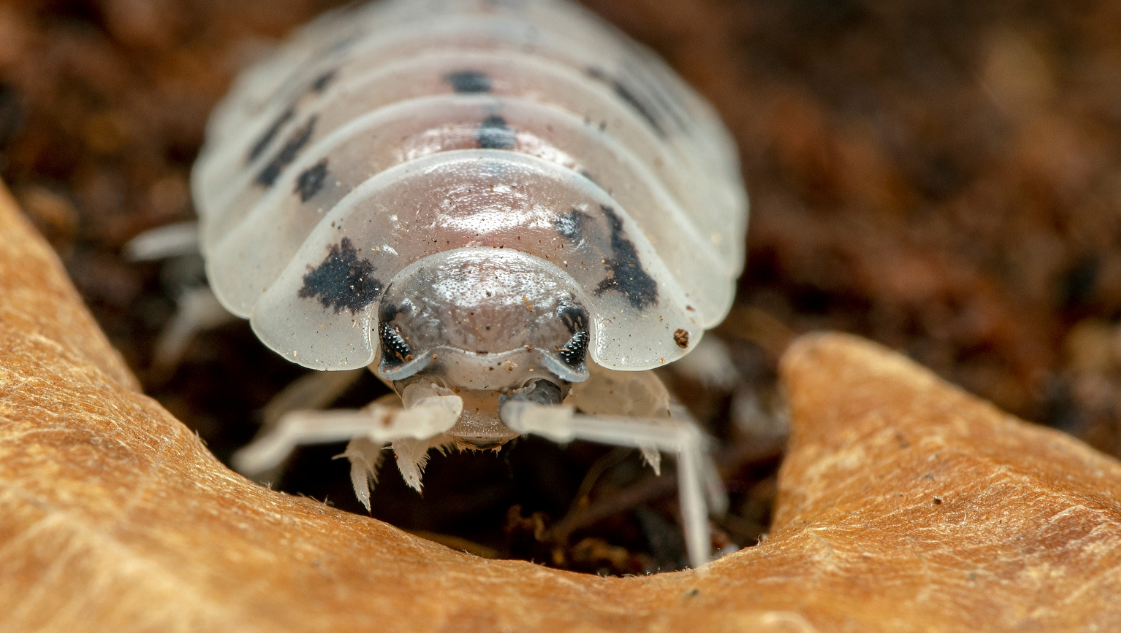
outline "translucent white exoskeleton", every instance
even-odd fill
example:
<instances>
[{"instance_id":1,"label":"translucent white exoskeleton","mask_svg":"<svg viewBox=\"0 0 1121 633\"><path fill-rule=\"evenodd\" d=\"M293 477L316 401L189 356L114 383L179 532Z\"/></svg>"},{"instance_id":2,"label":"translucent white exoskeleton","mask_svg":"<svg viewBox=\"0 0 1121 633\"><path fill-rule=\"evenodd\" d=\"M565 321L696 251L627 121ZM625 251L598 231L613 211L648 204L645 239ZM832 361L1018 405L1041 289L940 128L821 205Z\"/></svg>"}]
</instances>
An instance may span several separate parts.
<instances>
[{"instance_id":1,"label":"translucent white exoskeleton","mask_svg":"<svg viewBox=\"0 0 1121 633\"><path fill-rule=\"evenodd\" d=\"M298 444L347 440L355 491L365 505L385 446L392 446L405 479L418 489L428 450L435 447L493 448L523 433L636 446L657 469L659 451L676 453L687 544L694 566L708 559L706 505L721 504L722 494L700 432L649 370L683 357L728 312L743 262L747 212L734 146L713 111L656 57L575 5L553 0L396 0L343 9L315 21L272 57L244 74L211 120L206 146L192 177L201 223L201 244L212 289L226 309L247 319L263 343L295 363L327 372L369 367L401 397L356 411L290 413L237 456L238 468L253 473L275 466Z\"/></svg>"}]
</instances>

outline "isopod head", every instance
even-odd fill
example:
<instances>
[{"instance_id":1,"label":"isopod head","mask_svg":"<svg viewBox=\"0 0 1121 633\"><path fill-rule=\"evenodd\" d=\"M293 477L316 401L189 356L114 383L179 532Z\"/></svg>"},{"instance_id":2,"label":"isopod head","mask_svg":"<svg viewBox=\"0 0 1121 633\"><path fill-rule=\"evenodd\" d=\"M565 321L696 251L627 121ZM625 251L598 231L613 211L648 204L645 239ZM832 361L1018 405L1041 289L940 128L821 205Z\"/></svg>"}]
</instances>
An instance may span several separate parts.
<instances>
[{"instance_id":1,"label":"isopod head","mask_svg":"<svg viewBox=\"0 0 1121 633\"><path fill-rule=\"evenodd\" d=\"M553 264L531 255L513 250L486 248L463 248L428 256L401 270L385 290L379 304L377 374L400 392L414 381L428 381L454 390L465 402L456 438L476 446L492 445L513 437L496 419L500 399L526 397L543 404L557 404L567 395L571 383L587 379L586 359L591 326L577 282Z\"/></svg>"}]
</instances>

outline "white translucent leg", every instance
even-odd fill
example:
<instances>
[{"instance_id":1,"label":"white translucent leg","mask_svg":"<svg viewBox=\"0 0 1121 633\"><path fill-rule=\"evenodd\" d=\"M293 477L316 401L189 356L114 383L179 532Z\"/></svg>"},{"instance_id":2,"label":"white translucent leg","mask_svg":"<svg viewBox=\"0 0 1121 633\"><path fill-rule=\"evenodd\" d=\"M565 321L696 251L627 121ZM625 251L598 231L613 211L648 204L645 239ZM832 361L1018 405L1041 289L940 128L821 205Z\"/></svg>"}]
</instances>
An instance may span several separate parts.
<instances>
[{"instance_id":1,"label":"white translucent leg","mask_svg":"<svg viewBox=\"0 0 1121 633\"><path fill-rule=\"evenodd\" d=\"M706 498L724 497L722 487L716 495L720 480L705 446L706 440L699 428L687 417L643 418L577 414L571 405L546 406L525 402L509 402L501 409L502 421L517 433L541 435L559 443L564 443L578 439L619 446L650 447L675 454L678 462L679 496L686 543L691 564L696 568L711 559L711 545L708 529ZM718 509L727 502L718 502Z\"/></svg>"},{"instance_id":2,"label":"white translucent leg","mask_svg":"<svg viewBox=\"0 0 1121 633\"><path fill-rule=\"evenodd\" d=\"M172 320L164 328L157 341L153 363L156 368L167 369L177 367L187 346L198 332L220 326L239 319L224 309L209 287L186 288L177 300L178 309Z\"/></svg>"},{"instance_id":3,"label":"white translucent leg","mask_svg":"<svg viewBox=\"0 0 1121 633\"><path fill-rule=\"evenodd\" d=\"M711 445L714 440L702 434L702 451L699 463L700 473L709 510L713 514L719 516L725 514L728 509L728 497L721 476L711 455ZM685 407L675 403L671 408L673 417L699 429L696 422Z\"/></svg>"},{"instance_id":4,"label":"white translucent leg","mask_svg":"<svg viewBox=\"0 0 1121 633\"><path fill-rule=\"evenodd\" d=\"M733 360L727 345L717 337L710 334L704 337L689 354L673 363L669 368L675 373L710 388L729 392L741 383L743 379Z\"/></svg>"},{"instance_id":5,"label":"white translucent leg","mask_svg":"<svg viewBox=\"0 0 1121 633\"><path fill-rule=\"evenodd\" d=\"M405 403L413 405L406 408L374 404L362 410L296 411L283 416L274 429L265 433L233 456L233 467L244 474L251 475L267 471L281 464L297 446L352 440L366 440L361 442L351 441L344 455L352 461L351 475L357 497L369 508L369 484L376 479L376 469L380 462L381 446L405 440L427 441L437 437L441 445L450 441L443 434L455 425L462 411L462 400L456 395L444 395L435 389L417 388L406 391ZM422 458L417 445L402 444L410 459ZM419 467L414 487L419 489Z\"/></svg>"},{"instance_id":6,"label":"white translucent leg","mask_svg":"<svg viewBox=\"0 0 1121 633\"><path fill-rule=\"evenodd\" d=\"M197 254L200 252L199 226L197 221L189 221L159 227L143 232L128 242L124 248L124 256L131 261L152 261Z\"/></svg>"},{"instance_id":7,"label":"white translucent leg","mask_svg":"<svg viewBox=\"0 0 1121 633\"><path fill-rule=\"evenodd\" d=\"M266 432L276 426L284 415L297 410L316 410L328 407L361 378L367 369L342 371L313 371L292 382L266 404L262 411L263 421L262 431Z\"/></svg>"},{"instance_id":8,"label":"white translucent leg","mask_svg":"<svg viewBox=\"0 0 1121 633\"><path fill-rule=\"evenodd\" d=\"M733 394L730 416L733 424L740 433L756 441L766 441L772 438L783 437L789 435L789 426L784 412L770 413L764 409L755 390L749 386L744 385Z\"/></svg>"}]
</instances>

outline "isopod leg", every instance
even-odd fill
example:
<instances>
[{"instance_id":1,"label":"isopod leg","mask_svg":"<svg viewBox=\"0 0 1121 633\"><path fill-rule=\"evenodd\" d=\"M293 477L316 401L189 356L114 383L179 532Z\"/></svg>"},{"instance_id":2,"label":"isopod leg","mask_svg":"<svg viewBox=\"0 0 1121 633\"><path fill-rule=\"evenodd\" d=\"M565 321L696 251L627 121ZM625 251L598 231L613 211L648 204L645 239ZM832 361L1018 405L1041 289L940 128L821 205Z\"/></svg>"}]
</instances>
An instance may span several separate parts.
<instances>
[{"instance_id":1,"label":"isopod leg","mask_svg":"<svg viewBox=\"0 0 1121 633\"><path fill-rule=\"evenodd\" d=\"M723 493L715 467L706 449L706 439L695 423L681 410L675 408L669 418L642 418L576 414L572 406L545 406L524 402L509 402L502 408L502 420L514 431L525 434L537 434L562 443L577 439L622 446L631 446L646 450L653 448L676 455L678 464L679 496L687 549L691 564L697 568L711 558L711 545L708 530L708 499L715 500L716 509L724 508Z\"/></svg>"},{"instance_id":2,"label":"isopod leg","mask_svg":"<svg viewBox=\"0 0 1121 633\"><path fill-rule=\"evenodd\" d=\"M288 385L268 402L262 410L263 422L261 433L266 433L275 428L284 415L297 410L318 410L327 408L362 377L367 370L363 369L341 371L311 371ZM379 399L378 404L389 404ZM394 396L398 407L401 402Z\"/></svg>"},{"instance_id":3,"label":"isopod leg","mask_svg":"<svg viewBox=\"0 0 1121 633\"><path fill-rule=\"evenodd\" d=\"M191 255L198 255L200 248L198 221L189 221L154 228L137 235L124 246L124 255L131 261L156 261Z\"/></svg>"},{"instance_id":4,"label":"isopod leg","mask_svg":"<svg viewBox=\"0 0 1121 633\"><path fill-rule=\"evenodd\" d=\"M689 354L670 365L669 368L673 373L711 389L729 393L744 381L733 360L727 344L715 335L707 334Z\"/></svg>"},{"instance_id":5,"label":"isopod leg","mask_svg":"<svg viewBox=\"0 0 1121 633\"><path fill-rule=\"evenodd\" d=\"M174 316L161 332L157 340L153 363L153 367L159 371L169 371L178 366L185 350L197 333L238 320L235 316L226 311L208 287L185 288L177 300L178 308Z\"/></svg>"}]
</instances>

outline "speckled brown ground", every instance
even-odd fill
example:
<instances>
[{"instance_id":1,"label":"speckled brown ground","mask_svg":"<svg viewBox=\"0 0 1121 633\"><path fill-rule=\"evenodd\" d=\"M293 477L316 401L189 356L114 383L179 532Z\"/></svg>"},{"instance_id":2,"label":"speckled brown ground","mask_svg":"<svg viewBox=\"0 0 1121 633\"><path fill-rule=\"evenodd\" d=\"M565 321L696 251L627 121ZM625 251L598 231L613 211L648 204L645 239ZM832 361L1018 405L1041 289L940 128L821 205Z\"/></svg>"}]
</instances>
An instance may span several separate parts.
<instances>
[{"instance_id":1,"label":"speckled brown ground","mask_svg":"<svg viewBox=\"0 0 1121 633\"><path fill-rule=\"evenodd\" d=\"M859 333L903 351L939 374L1019 415L1072 433L1110 454L1121 455L1121 133L1121 7L1112 2L1050 3L817 0L594 0L589 6L659 52L717 106L739 141L753 207L748 263L736 309L721 330L743 372L768 404L777 355L788 333L826 327ZM222 459L254 433L258 408L301 371L258 345L244 323L201 336L173 377L150 372L153 338L172 313L173 303L158 266L128 264L119 256L123 243L145 229L192 216L186 180L209 110L238 68L276 38L333 3L307 0L154 0L54 1L0 1L0 175L59 253L95 316L149 392L195 429ZM392 472L383 477L375 514L405 527L469 540L502 555L532 558L575 569L621 573L674 566L672 490L646 477L636 461L580 444L565 450L531 440L495 457L464 455L432 460L423 503ZM728 427L728 397L701 393L689 401L728 444L724 457L734 513L722 529L737 544L750 544L768 522L778 456L773 448L742 445ZM335 447L303 451L281 486L355 509ZM533 538L577 506L581 480L596 462L606 472L589 496L594 507L626 509L557 543ZM372 377L348 393L342 404L356 405L382 392Z\"/></svg>"}]
</instances>

